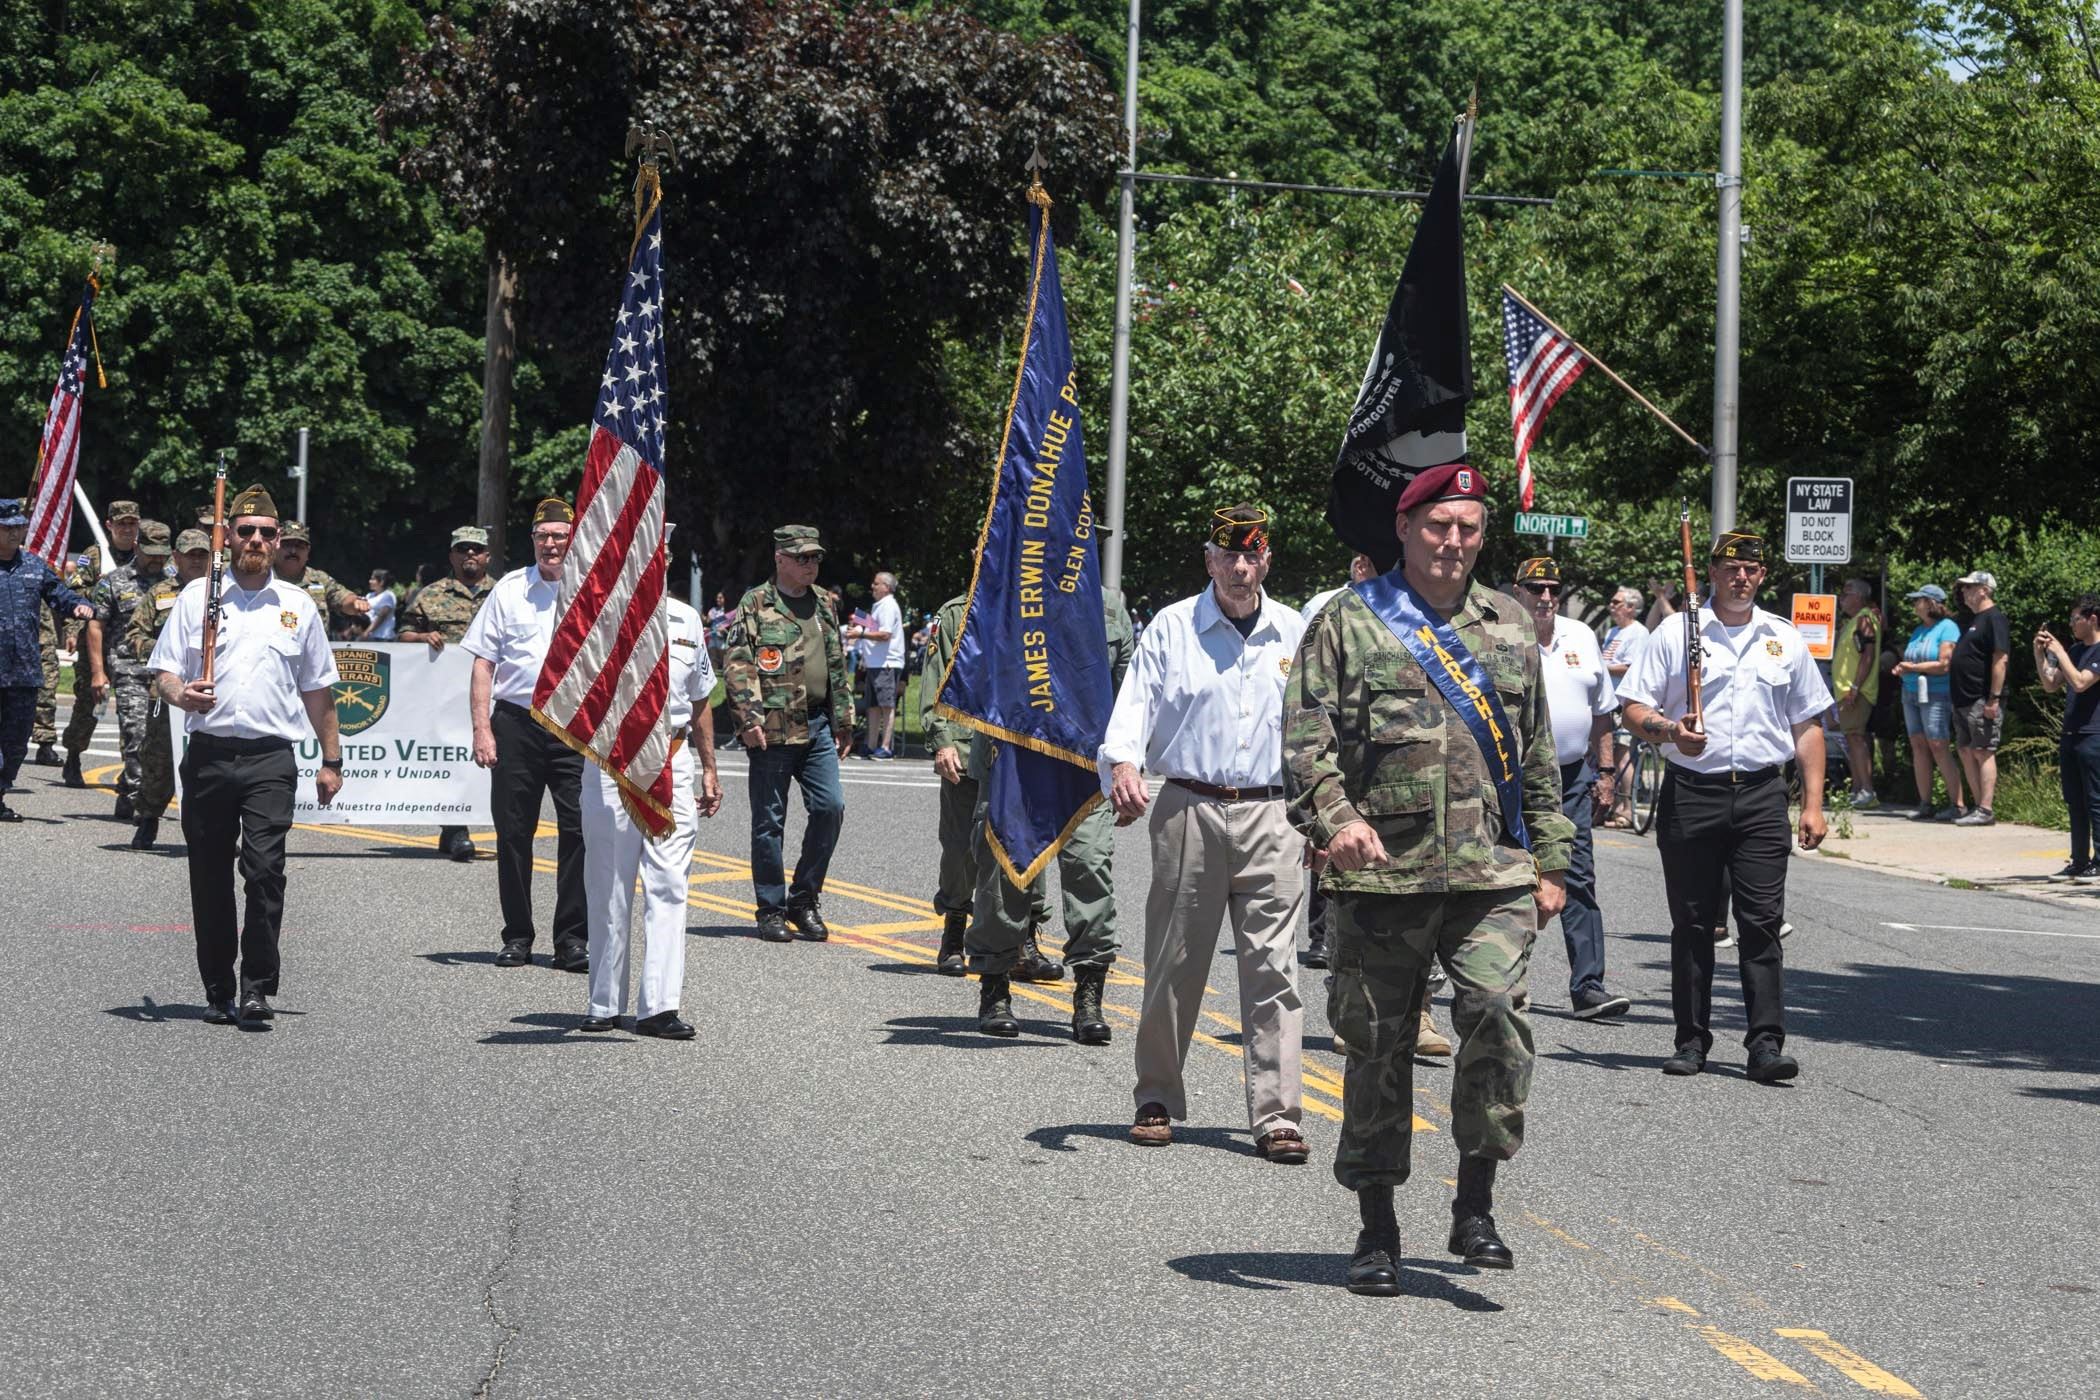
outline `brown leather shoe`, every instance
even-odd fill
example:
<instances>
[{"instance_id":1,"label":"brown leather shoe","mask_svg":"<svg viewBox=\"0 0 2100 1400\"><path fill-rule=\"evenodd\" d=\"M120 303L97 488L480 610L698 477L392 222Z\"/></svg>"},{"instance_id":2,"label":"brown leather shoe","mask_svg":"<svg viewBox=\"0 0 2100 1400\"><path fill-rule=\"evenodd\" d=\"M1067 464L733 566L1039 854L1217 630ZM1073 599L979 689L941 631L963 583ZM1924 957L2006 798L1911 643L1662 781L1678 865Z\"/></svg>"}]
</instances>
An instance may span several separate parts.
<instances>
[{"instance_id":1,"label":"brown leather shoe","mask_svg":"<svg viewBox=\"0 0 2100 1400\"><path fill-rule=\"evenodd\" d=\"M1255 1142L1256 1155L1274 1163L1288 1165L1304 1164L1309 1156L1309 1146L1295 1128L1281 1127L1261 1136Z\"/></svg>"},{"instance_id":2,"label":"brown leather shoe","mask_svg":"<svg viewBox=\"0 0 2100 1400\"><path fill-rule=\"evenodd\" d=\"M1139 1109L1130 1132L1131 1139L1134 1143L1151 1146L1168 1145L1172 1142L1171 1117L1161 1104L1149 1103Z\"/></svg>"}]
</instances>

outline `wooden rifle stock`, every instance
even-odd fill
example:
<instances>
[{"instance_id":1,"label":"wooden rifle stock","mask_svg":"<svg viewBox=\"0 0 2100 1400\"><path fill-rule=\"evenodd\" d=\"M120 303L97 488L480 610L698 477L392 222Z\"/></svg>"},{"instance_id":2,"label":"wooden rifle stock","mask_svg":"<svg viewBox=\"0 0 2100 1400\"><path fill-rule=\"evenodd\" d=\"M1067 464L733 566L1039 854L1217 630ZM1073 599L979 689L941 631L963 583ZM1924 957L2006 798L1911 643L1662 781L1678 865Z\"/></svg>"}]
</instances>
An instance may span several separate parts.
<instances>
[{"instance_id":1,"label":"wooden rifle stock","mask_svg":"<svg viewBox=\"0 0 2100 1400\"><path fill-rule=\"evenodd\" d=\"M201 681L207 685L215 684L216 634L220 623L222 590L224 579L224 553L226 541L225 498L227 464L223 451L216 466L211 539L211 567L208 581L201 644L203 656Z\"/></svg>"},{"instance_id":2,"label":"wooden rifle stock","mask_svg":"<svg viewBox=\"0 0 2100 1400\"><path fill-rule=\"evenodd\" d=\"M1684 589L1683 614L1686 640L1687 706L1685 724L1703 733L1702 654L1698 616L1698 582L1694 559L1690 512L1687 503L1682 509L1680 526Z\"/></svg>"}]
</instances>

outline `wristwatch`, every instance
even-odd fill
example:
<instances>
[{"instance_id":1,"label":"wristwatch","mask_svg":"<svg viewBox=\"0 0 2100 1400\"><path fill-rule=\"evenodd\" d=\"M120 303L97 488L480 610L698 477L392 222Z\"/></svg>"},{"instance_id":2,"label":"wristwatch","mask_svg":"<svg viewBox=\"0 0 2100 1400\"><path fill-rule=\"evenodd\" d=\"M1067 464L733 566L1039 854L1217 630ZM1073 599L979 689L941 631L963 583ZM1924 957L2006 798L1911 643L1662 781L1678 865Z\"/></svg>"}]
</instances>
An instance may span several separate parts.
<instances>
[{"instance_id":1,"label":"wristwatch","mask_svg":"<svg viewBox=\"0 0 2100 1400\"><path fill-rule=\"evenodd\" d=\"M321 759L321 767L328 770L341 771L345 762L339 757L333 759L325 758Z\"/></svg>"}]
</instances>

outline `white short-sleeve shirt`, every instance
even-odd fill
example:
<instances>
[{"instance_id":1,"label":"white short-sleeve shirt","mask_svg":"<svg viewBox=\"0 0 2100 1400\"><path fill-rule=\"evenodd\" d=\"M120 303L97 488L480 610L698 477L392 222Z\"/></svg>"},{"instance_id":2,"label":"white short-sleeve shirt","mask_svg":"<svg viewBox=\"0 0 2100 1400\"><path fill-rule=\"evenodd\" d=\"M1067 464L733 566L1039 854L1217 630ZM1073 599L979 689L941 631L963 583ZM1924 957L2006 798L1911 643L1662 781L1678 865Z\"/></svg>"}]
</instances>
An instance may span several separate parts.
<instances>
[{"instance_id":1,"label":"white short-sleeve shirt","mask_svg":"<svg viewBox=\"0 0 2100 1400\"><path fill-rule=\"evenodd\" d=\"M1710 608L1700 609L1702 653L1701 689L1707 746L1699 755L1688 756L1668 744L1661 749L1668 762L1703 774L1758 770L1785 763L1794 757L1793 725L1819 717L1834 701L1802 637L1788 621L1762 609L1753 609L1751 619L1739 629L1727 629ZM1635 668L1620 682L1619 700L1648 705L1672 720L1682 720L1688 709L1685 664L1685 630L1682 618L1671 618L1656 629Z\"/></svg>"},{"instance_id":2,"label":"white short-sleeve shirt","mask_svg":"<svg viewBox=\"0 0 2100 1400\"><path fill-rule=\"evenodd\" d=\"M871 630L889 633L887 641L869 641L866 663L869 669L901 669L905 663L906 640L900 606L893 595L876 600L871 611Z\"/></svg>"},{"instance_id":3,"label":"white short-sleeve shirt","mask_svg":"<svg viewBox=\"0 0 2100 1400\"><path fill-rule=\"evenodd\" d=\"M1614 713L1619 700L1595 634L1586 624L1572 617L1556 616L1551 642L1538 647L1559 764L1579 763L1590 750L1595 717Z\"/></svg>"},{"instance_id":4,"label":"white short-sleeve shirt","mask_svg":"<svg viewBox=\"0 0 2100 1400\"><path fill-rule=\"evenodd\" d=\"M468 653L495 664L492 699L529 707L556 625L561 579L545 579L536 565L526 565L499 578L460 643Z\"/></svg>"},{"instance_id":5,"label":"white short-sleeve shirt","mask_svg":"<svg viewBox=\"0 0 2100 1400\"><path fill-rule=\"evenodd\" d=\"M304 588L272 578L253 591L243 588L230 573L222 583L214 678L217 703L206 713L185 712L185 732L231 738L280 738L297 744L313 734L301 695L327 689L340 678L319 612ZM203 674L202 635L208 580L198 579L184 587L148 661L152 670L169 672L187 684Z\"/></svg>"},{"instance_id":6,"label":"white short-sleeve shirt","mask_svg":"<svg viewBox=\"0 0 2100 1400\"><path fill-rule=\"evenodd\" d=\"M1650 632L1637 620L1627 626L1612 628L1604 640L1602 650L1608 667L1624 665L1627 669L1622 678L1630 677L1650 639Z\"/></svg>"},{"instance_id":7,"label":"white short-sleeve shirt","mask_svg":"<svg viewBox=\"0 0 2100 1400\"><path fill-rule=\"evenodd\" d=\"M675 599L667 598L669 645L669 685L665 713L667 724L674 734L690 725L697 710L705 705L714 688L715 677L707 650L704 624L699 614L688 605Z\"/></svg>"}]
</instances>

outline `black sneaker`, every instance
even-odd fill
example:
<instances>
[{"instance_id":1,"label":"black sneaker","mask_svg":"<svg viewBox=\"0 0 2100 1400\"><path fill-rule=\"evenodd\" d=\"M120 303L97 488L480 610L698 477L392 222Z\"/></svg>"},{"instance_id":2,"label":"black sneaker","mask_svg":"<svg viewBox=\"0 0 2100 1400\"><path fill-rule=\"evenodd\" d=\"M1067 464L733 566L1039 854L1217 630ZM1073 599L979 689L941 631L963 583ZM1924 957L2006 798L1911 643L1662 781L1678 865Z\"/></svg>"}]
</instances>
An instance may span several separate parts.
<instances>
[{"instance_id":1,"label":"black sneaker","mask_svg":"<svg viewBox=\"0 0 2100 1400\"><path fill-rule=\"evenodd\" d=\"M1705 1066L1705 1053L1695 1044L1681 1047L1661 1065L1664 1075L1676 1077L1685 1077L1700 1074Z\"/></svg>"},{"instance_id":2,"label":"black sneaker","mask_svg":"<svg viewBox=\"0 0 2100 1400\"><path fill-rule=\"evenodd\" d=\"M8 806L4 800L0 800L0 823L19 823L24 820L23 816Z\"/></svg>"},{"instance_id":3,"label":"black sneaker","mask_svg":"<svg viewBox=\"0 0 2100 1400\"><path fill-rule=\"evenodd\" d=\"M1574 1015L1577 1019L1590 1020L1623 1015L1630 1010L1630 1001L1627 997L1611 995L1599 989L1588 989L1574 996Z\"/></svg>"},{"instance_id":4,"label":"black sneaker","mask_svg":"<svg viewBox=\"0 0 2100 1400\"><path fill-rule=\"evenodd\" d=\"M1757 1083L1770 1084L1790 1080L1798 1075L1799 1067L1794 1058L1769 1045L1761 1045L1751 1051L1746 1071L1748 1078Z\"/></svg>"}]
</instances>

